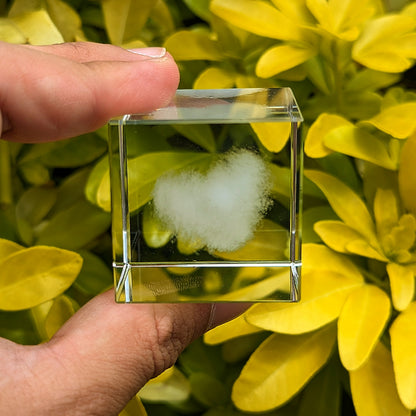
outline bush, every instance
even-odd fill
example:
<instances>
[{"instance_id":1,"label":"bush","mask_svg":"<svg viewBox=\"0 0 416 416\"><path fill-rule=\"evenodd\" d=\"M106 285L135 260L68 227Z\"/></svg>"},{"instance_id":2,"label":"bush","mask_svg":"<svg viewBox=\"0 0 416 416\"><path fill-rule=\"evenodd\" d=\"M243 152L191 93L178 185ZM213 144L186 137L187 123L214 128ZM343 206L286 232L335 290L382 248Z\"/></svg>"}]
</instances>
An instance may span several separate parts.
<instances>
[{"instance_id":1,"label":"bush","mask_svg":"<svg viewBox=\"0 0 416 416\"><path fill-rule=\"evenodd\" d=\"M113 43L124 47L165 45L180 64L182 88L276 87L289 86L294 90L305 118L305 174L312 186L305 188L302 301L298 304L260 304L252 307L241 317L209 332L183 352L176 366L149 383L122 413L129 416L146 414L139 397L144 401L149 415L241 415L250 412L273 415L357 415L361 416L410 415L416 407L416 306L415 296L416 176L413 165L416 154L416 103L414 62L416 58L416 2L371 0L269 0L161 0L157 1L0 0L0 39L10 42L40 44L79 40ZM111 286L109 214L95 204L98 179L107 159L106 131L101 131L55 143L28 145L0 142L0 335L24 344L48 340L64 321L91 297ZM46 270L51 282L41 297L34 290Z\"/></svg>"}]
</instances>

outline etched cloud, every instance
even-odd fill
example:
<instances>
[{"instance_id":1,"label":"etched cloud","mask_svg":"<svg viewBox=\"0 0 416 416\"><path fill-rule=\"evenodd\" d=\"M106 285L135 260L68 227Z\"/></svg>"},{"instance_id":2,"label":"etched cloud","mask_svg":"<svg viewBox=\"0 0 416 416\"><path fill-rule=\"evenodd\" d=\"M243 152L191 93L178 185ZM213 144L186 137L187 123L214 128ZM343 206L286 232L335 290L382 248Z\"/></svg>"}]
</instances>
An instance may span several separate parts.
<instances>
[{"instance_id":1,"label":"etched cloud","mask_svg":"<svg viewBox=\"0 0 416 416\"><path fill-rule=\"evenodd\" d=\"M178 172L170 172L159 178L156 183L153 192L153 202L156 215L177 237L190 242L197 242L209 251L230 252L242 247L252 237L257 225L271 204L270 193L271 180L269 170L266 163L258 154L246 149L236 149L230 151L213 163L206 173L202 173L194 169L189 168Z\"/></svg>"}]
</instances>

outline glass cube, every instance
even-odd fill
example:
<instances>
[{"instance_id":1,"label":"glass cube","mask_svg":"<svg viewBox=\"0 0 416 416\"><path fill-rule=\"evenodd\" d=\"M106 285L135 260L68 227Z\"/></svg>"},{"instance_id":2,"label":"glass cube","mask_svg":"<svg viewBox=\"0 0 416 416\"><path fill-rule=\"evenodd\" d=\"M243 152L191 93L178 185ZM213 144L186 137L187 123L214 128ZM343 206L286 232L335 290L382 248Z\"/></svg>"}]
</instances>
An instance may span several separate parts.
<instances>
[{"instance_id":1,"label":"glass cube","mask_svg":"<svg viewBox=\"0 0 416 416\"><path fill-rule=\"evenodd\" d=\"M214 90L178 90L170 105L149 113L127 115L109 121L110 170L112 197L112 217L113 269L117 302L227 302L298 301L300 296L301 245L301 204L303 149L299 132L302 116L291 90L287 88L250 88Z\"/></svg>"}]
</instances>

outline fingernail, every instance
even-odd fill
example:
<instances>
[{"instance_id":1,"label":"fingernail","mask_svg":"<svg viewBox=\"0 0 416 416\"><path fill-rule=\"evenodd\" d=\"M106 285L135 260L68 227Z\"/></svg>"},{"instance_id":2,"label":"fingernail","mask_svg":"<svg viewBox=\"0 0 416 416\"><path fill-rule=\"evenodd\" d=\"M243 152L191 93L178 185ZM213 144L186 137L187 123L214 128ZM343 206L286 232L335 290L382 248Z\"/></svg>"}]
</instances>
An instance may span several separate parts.
<instances>
[{"instance_id":1,"label":"fingernail","mask_svg":"<svg viewBox=\"0 0 416 416\"><path fill-rule=\"evenodd\" d=\"M250 303L213 303L211 307L211 312L207 330L211 329L217 326L233 319L237 317L247 310L251 306L254 304Z\"/></svg>"},{"instance_id":2,"label":"fingernail","mask_svg":"<svg viewBox=\"0 0 416 416\"><path fill-rule=\"evenodd\" d=\"M161 58L165 56L166 54L166 48L160 47L150 47L146 48L142 48L128 49L128 51L136 54L139 55L151 58Z\"/></svg>"}]
</instances>

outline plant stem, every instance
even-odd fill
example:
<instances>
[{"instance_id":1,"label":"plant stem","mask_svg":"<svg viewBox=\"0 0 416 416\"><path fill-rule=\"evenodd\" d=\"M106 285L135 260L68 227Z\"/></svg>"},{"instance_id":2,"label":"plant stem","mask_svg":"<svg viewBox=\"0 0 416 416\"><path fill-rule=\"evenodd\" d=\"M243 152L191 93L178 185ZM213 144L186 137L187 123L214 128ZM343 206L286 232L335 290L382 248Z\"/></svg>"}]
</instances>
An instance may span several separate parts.
<instances>
[{"instance_id":1,"label":"plant stem","mask_svg":"<svg viewBox=\"0 0 416 416\"><path fill-rule=\"evenodd\" d=\"M340 49L340 45L338 41L334 39L333 46L333 62L334 84L334 90L336 111L341 114L344 112L342 110L343 106L343 75L344 77L343 70L343 66L341 62Z\"/></svg>"},{"instance_id":2,"label":"plant stem","mask_svg":"<svg viewBox=\"0 0 416 416\"><path fill-rule=\"evenodd\" d=\"M9 143L5 141L0 139L0 206L6 205L10 205L13 201L12 183L11 172L11 159Z\"/></svg>"},{"instance_id":3,"label":"plant stem","mask_svg":"<svg viewBox=\"0 0 416 416\"><path fill-rule=\"evenodd\" d=\"M361 271L367 280L374 284L387 293L390 294L390 288L388 282L382 280L371 273L367 270L363 269L359 270Z\"/></svg>"}]
</instances>

